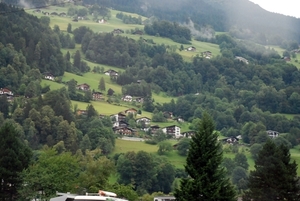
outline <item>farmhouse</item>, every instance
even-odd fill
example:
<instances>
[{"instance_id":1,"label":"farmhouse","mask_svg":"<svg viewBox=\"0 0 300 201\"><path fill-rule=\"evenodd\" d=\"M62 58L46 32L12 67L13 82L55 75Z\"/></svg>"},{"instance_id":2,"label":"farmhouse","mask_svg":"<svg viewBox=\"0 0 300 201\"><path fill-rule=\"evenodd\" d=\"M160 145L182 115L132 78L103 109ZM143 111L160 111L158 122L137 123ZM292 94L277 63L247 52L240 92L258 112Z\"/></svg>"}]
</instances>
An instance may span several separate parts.
<instances>
[{"instance_id":1,"label":"farmhouse","mask_svg":"<svg viewBox=\"0 0 300 201\"><path fill-rule=\"evenodd\" d=\"M151 123L151 119L146 117L140 117L142 118L137 118L136 121L137 124L141 123L142 124L149 125Z\"/></svg>"},{"instance_id":2,"label":"farmhouse","mask_svg":"<svg viewBox=\"0 0 300 201\"><path fill-rule=\"evenodd\" d=\"M162 131L168 135L170 135L174 137L175 138L183 137L182 136L180 132L180 127L175 125L170 125L172 126L168 126L162 129Z\"/></svg>"},{"instance_id":3,"label":"farmhouse","mask_svg":"<svg viewBox=\"0 0 300 201\"><path fill-rule=\"evenodd\" d=\"M102 100L104 99L103 94L102 92L93 92L92 94L93 100L97 101Z\"/></svg>"},{"instance_id":4,"label":"farmhouse","mask_svg":"<svg viewBox=\"0 0 300 201\"><path fill-rule=\"evenodd\" d=\"M123 101L128 102L132 102L133 98L133 97L129 95L125 95L122 99Z\"/></svg>"},{"instance_id":5,"label":"farmhouse","mask_svg":"<svg viewBox=\"0 0 300 201\"><path fill-rule=\"evenodd\" d=\"M235 137L231 136L233 137L229 137L218 140L220 141L231 144L237 143L239 140L239 138Z\"/></svg>"},{"instance_id":6,"label":"farmhouse","mask_svg":"<svg viewBox=\"0 0 300 201\"><path fill-rule=\"evenodd\" d=\"M90 89L90 85L89 85L85 83L81 84L76 86L76 87L78 90L89 91Z\"/></svg>"},{"instance_id":7,"label":"farmhouse","mask_svg":"<svg viewBox=\"0 0 300 201\"><path fill-rule=\"evenodd\" d=\"M99 22L98 23L102 24L106 23L106 20L102 19L97 21Z\"/></svg>"},{"instance_id":8,"label":"farmhouse","mask_svg":"<svg viewBox=\"0 0 300 201\"><path fill-rule=\"evenodd\" d=\"M126 115L131 114L136 114L137 112L138 111L134 108L129 108L131 109L128 109L124 111Z\"/></svg>"},{"instance_id":9,"label":"farmhouse","mask_svg":"<svg viewBox=\"0 0 300 201\"><path fill-rule=\"evenodd\" d=\"M189 130L191 131L186 131L181 133L182 136L184 137L191 138L194 134L195 136L195 131Z\"/></svg>"},{"instance_id":10,"label":"farmhouse","mask_svg":"<svg viewBox=\"0 0 300 201\"><path fill-rule=\"evenodd\" d=\"M191 46L187 48L186 47L185 51L196 51L196 47L192 46Z\"/></svg>"},{"instance_id":11,"label":"farmhouse","mask_svg":"<svg viewBox=\"0 0 300 201\"><path fill-rule=\"evenodd\" d=\"M55 80L55 77L50 73L45 73L44 75L44 79L50 80L53 81Z\"/></svg>"},{"instance_id":12,"label":"farmhouse","mask_svg":"<svg viewBox=\"0 0 300 201\"><path fill-rule=\"evenodd\" d=\"M115 34L121 34L125 32L121 29L115 29L111 32Z\"/></svg>"},{"instance_id":13,"label":"farmhouse","mask_svg":"<svg viewBox=\"0 0 300 201\"><path fill-rule=\"evenodd\" d=\"M13 92L6 88L1 88L0 91L0 95L14 96L12 95L14 95Z\"/></svg>"},{"instance_id":14,"label":"farmhouse","mask_svg":"<svg viewBox=\"0 0 300 201\"><path fill-rule=\"evenodd\" d=\"M151 127L149 128L151 132L151 134L154 134L161 128L157 125L151 125L153 126L149 126Z\"/></svg>"},{"instance_id":15,"label":"farmhouse","mask_svg":"<svg viewBox=\"0 0 300 201\"><path fill-rule=\"evenodd\" d=\"M202 57L209 59L212 57L212 52L208 51L204 51L206 52L202 52Z\"/></svg>"},{"instance_id":16,"label":"farmhouse","mask_svg":"<svg viewBox=\"0 0 300 201\"><path fill-rule=\"evenodd\" d=\"M77 115L86 115L87 114L87 110L77 110Z\"/></svg>"},{"instance_id":17,"label":"farmhouse","mask_svg":"<svg viewBox=\"0 0 300 201\"><path fill-rule=\"evenodd\" d=\"M279 136L279 132L271 130L268 130L266 131L269 137L274 138L278 137Z\"/></svg>"},{"instance_id":18,"label":"farmhouse","mask_svg":"<svg viewBox=\"0 0 300 201\"><path fill-rule=\"evenodd\" d=\"M118 76L118 72L114 70L110 69L106 71L105 70L104 74L110 76L114 77L117 76Z\"/></svg>"},{"instance_id":19,"label":"farmhouse","mask_svg":"<svg viewBox=\"0 0 300 201\"><path fill-rule=\"evenodd\" d=\"M136 131L134 129L126 127L116 127L118 128L113 128L113 131L117 134L128 136L131 136L136 134Z\"/></svg>"},{"instance_id":20,"label":"farmhouse","mask_svg":"<svg viewBox=\"0 0 300 201\"><path fill-rule=\"evenodd\" d=\"M126 119L126 115L120 112L120 113L112 115L110 117L113 123L113 127L119 127L119 122L127 120Z\"/></svg>"}]
</instances>

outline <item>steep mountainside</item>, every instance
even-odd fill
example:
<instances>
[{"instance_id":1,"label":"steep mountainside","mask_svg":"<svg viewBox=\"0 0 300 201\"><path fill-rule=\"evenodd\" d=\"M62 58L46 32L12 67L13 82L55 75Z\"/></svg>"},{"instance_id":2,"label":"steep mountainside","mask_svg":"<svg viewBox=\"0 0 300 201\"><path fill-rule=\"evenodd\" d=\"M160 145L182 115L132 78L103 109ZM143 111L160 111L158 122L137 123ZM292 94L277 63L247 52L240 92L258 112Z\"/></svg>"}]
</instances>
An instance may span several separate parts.
<instances>
[{"instance_id":1,"label":"steep mountainside","mask_svg":"<svg viewBox=\"0 0 300 201\"><path fill-rule=\"evenodd\" d=\"M110 0L112 1L102 0L98 1L92 0L83 0L83 3L88 4L92 4L96 3L114 8L114 9L138 13L148 17L153 16L162 19L184 23L189 21L190 18L195 23L195 27L199 29L204 26L211 26L216 31L231 31L234 36L241 38L245 38L254 40L263 44L272 44L281 45L281 42L285 40L293 40L300 41L300 19L295 18L269 12L248 0L227 0L229 1L219 0L212 1L210 0L179 0L175 1L165 0L133 0L129 2L122 0Z\"/></svg>"}]
</instances>

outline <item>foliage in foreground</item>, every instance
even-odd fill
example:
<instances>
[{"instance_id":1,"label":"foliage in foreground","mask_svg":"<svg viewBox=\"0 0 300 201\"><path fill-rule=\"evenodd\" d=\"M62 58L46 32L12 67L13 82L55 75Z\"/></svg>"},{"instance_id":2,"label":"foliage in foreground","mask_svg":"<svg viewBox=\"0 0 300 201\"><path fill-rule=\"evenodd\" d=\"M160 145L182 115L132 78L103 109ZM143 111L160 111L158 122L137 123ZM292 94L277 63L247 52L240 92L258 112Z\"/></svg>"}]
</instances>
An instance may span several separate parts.
<instances>
[{"instance_id":1,"label":"foliage in foreground","mask_svg":"<svg viewBox=\"0 0 300 201\"><path fill-rule=\"evenodd\" d=\"M218 141L218 135L215 131L214 123L210 116L206 112L203 117L199 126L199 129L196 133L192 138L189 151L187 158L185 169L188 174L189 174L190 178L182 179L180 189L176 188L175 195L176 199L180 201L217 200L221 200L232 201L236 200L235 195L235 191L229 180L226 177L226 173L224 169L220 167L222 160L222 150L221 145Z\"/></svg>"},{"instance_id":2,"label":"foliage in foreground","mask_svg":"<svg viewBox=\"0 0 300 201\"><path fill-rule=\"evenodd\" d=\"M299 182L299 178L297 176L297 165L295 161L291 162L289 150L287 147L282 145L278 146L272 141L268 140L264 145L261 151L259 152L257 160L255 162L255 170L250 172L249 181L249 191L245 193L243 200L249 201L251 200L255 201L262 200L266 201L281 200L300 200L299 194L300 190Z\"/></svg>"}]
</instances>

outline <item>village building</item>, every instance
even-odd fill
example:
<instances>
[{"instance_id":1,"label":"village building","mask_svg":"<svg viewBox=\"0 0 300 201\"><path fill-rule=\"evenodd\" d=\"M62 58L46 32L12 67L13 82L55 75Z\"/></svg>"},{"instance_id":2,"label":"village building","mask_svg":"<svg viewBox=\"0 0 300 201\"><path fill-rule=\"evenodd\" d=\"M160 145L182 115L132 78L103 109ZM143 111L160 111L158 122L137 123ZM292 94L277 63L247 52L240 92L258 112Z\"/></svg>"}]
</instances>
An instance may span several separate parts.
<instances>
[{"instance_id":1,"label":"village building","mask_svg":"<svg viewBox=\"0 0 300 201\"><path fill-rule=\"evenodd\" d=\"M93 100L97 101L102 100L104 99L103 94L102 92L93 92L92 94Z\"/></svg>"},{"instance_id":2,"label":"village building","mask_svg":"<svg viewBox=\"0 0 300 201\"><path fill-rule=\"evenodd\" d=\"M53 81L55 80L55 77L50 73L44 73L44 79L50 80Z\"/></svg>"},{"instance_id":3,"label":"village building","mask_svg":"<svg viewBox=\"0 0 300 201\"><path fill-rule=\"evenodd\" d=\"M132 102L133 98L133 97L129 95L124 95L126 96L122 97L122 101L128 102Z\"/></svg>"},{"instance_id":4,"label":"village building","mask_svg":"<svg viewBox=\"0 0 300 201\"><path fill-rule=\"evenodd\" d=\"M266 131L269 137L274 138L278 137L279 136L279 132L271 130L268 130Z\"/></svg>"},{"instance_id":5,"label":"village building","mask_svg":"<svg viewBox=\"0 0 300 201\"><path fill-rule=\"evenodd\" d=\"M196 47L192 46L185 48L185 51L196 51Z\"/></svg>"},{"instance_id":6,"label":"village building","mask_svg":"<svg viewBox=\"0 0 300 201\"><path fill-rule=\"evenodd\" d=\"M77 84L76 89L84 91L89 91L90 89L90 85L89 85L85 83L79 85L78 86Z\"/></svg>"},{"instance_id":7,"label":"village building","mask_svg":"<svg viewBox=\"0 0 300 201\"><path fill-rule=\"evenodd\" d=\"M13 92L6 88L1 88L0 91L0 95L14 96L12 95L14 95Z\"/></svg>"},{"instance_id":8,"label":"village building","mask_svg":"<svg viewBox=\"0 0 300 201\"><path fill-rule=\"evenodd\" d=\"M168 126L162 129L162 130L165 134L170 135L174 138L178 138L183 137L180 131L180 127L176 125L170 125L172 126Z\"/></svg>"}]
</instances>

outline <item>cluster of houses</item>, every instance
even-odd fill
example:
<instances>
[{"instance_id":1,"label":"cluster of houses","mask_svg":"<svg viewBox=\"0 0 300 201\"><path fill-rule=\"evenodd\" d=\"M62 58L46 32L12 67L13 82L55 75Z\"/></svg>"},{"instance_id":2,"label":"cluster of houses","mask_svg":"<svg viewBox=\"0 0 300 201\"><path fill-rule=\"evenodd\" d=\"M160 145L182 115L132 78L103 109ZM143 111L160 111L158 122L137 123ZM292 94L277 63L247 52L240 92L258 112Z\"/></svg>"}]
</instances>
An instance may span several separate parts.
<instances>
[{"instance_id":1,"label":"cluster of houses","mask_svg":"<svg viewBox=\"0 0 300 201\"><path fill-rule=\"evenodd\" d=\"M144 132L149 132L153 135L154 135L159 131L157 130L161 130L166 134L172 136L172 137L177 139L183 137L187 137L193 134L192 131L183 133L181 133L180 127L176 125L172 125L164 127L161 127L157 125L151 125L151 119L147 117L140 117L135 119L136 124L141 125L141 130L146 131ZM132 114L134 115L137 114L137 110L133 108L131 108L126 110L110 116L111 119L113 123L113 131L117 134L123 135L126 136L136 136L138 135L138 131L136 129L130 128L129 124L126 121L126 119L127 115Z\"/></svg>"}]
</instances>

